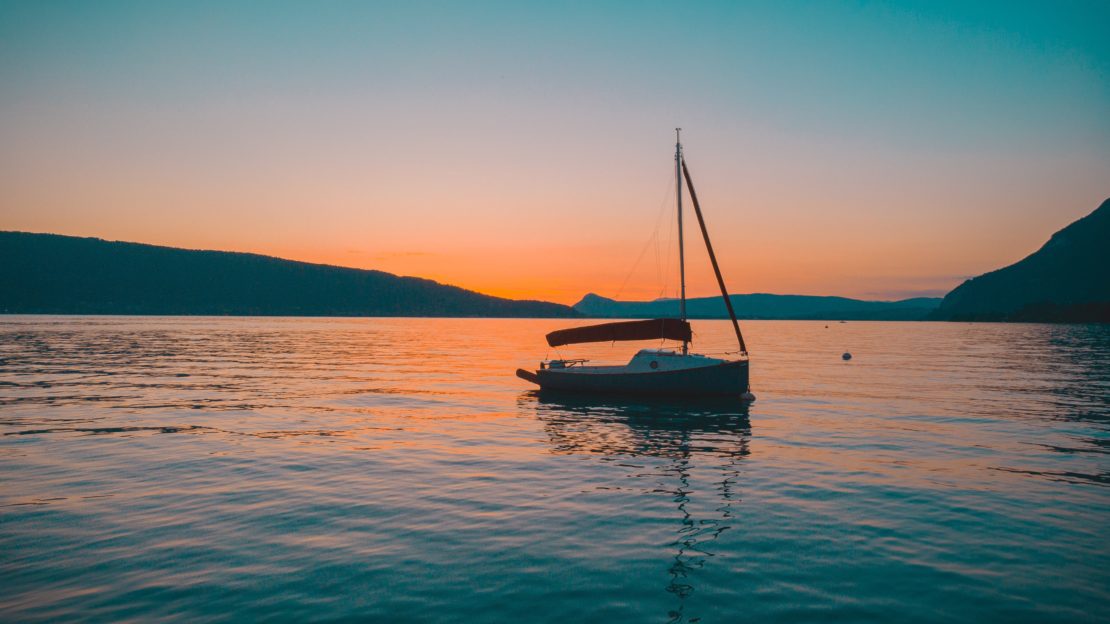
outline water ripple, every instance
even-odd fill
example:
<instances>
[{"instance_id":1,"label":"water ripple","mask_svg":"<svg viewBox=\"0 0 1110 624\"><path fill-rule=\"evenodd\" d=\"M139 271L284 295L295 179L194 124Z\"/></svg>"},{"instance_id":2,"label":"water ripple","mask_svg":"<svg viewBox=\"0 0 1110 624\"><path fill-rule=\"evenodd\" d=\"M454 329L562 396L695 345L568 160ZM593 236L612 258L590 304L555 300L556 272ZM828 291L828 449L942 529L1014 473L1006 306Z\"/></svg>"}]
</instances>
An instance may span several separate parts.
<instances>
[{"instance_id":1,"label":"water ripple","mask_svg":"<svg viewBox=\"0 0 1110 624\"><path fill-rule=\"evenodd\" d=\"M881 323L748 322L756 402L616 401L535 393L511 374L546 355L541 336L561 323L543 320L314 319L2 317L0 332L0 621L200 620L597 621L1096 621L1110 595L1110 549L1103 528L1110 519L1110 329L1102 326ZM731 329L725 322L696 322L701 350L727 349ZM629 352L593 344L575 355L620 360Z\"/></svg>"}]
</instances>

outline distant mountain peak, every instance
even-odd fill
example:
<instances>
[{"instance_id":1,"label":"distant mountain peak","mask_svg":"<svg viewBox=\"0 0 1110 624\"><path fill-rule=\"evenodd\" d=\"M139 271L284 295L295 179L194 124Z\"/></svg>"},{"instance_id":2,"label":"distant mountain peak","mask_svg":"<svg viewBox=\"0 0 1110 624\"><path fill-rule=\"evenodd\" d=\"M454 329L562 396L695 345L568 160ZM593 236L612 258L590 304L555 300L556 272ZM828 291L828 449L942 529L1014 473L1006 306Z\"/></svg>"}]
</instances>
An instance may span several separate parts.
<instances>
[{"instance_id":1,"label":"distant mountain peak","mask_svg":"<svg viewBox=\"0 0 1110 624\"><path fill-rule=\"evenodd\" d=\"M613 299L596 294L596 293L591 292L586 294L582 297L581 302L594 301L600 300L601 301L613 301Z\"/></svg>"}]
</instances>

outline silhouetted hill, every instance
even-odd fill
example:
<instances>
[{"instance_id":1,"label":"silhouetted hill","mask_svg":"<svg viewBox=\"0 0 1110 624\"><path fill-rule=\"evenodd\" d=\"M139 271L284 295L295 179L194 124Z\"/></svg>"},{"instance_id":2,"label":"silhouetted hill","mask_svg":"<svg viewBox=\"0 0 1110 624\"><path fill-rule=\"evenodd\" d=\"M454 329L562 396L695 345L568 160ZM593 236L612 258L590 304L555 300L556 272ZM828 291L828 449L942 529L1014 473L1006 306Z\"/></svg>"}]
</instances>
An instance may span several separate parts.
<instances>
[{"instance_id":1,"label":"silhouetted hill","mask_svg":"<svg viewBox=\"0 0 1110 624\"><path fill-rule=\"evenodd\" d=\"M290 261L256 254L189 250L141 244L46 234L0 232L0 312L15 313L204 315L558 317L579 316L568 306L538 301L519 301L489 296L425 279L398 276L383 272Z\"/></svg>"},{"instance_id":2,"label":"silhouetted hill","mask_svg":"<svg viewBox=\"0 0 1110 624\"><path fill-rule=\"evenodd\" d=\"M758 319L882 320L921 320L928 316L940 302L940 298L917 298L898 301L865 301L841 297L762 294L730 295L735 312L739 318ZM585 316L599 318L641 318L674 317L679 315L679 301L675 299L663 299L652 301L617 301L590 293L573 307ZM687 315L691 318L728 318L723 298L719 297L687 299Z\"/></svg>"},{"instance_id":3,"label":"silhouetted hill","mask_svg":"<svg viewBox=\"0 0 1110 624\"><path fill-rule=\"evenodd\" d=\"M1093 212L1056 233L1039 250L1017 263L966 281L947 295L933 317L944 320L994 320L1044 322L1110 322L1110 198Z\"/></svg>"}]
</instances>

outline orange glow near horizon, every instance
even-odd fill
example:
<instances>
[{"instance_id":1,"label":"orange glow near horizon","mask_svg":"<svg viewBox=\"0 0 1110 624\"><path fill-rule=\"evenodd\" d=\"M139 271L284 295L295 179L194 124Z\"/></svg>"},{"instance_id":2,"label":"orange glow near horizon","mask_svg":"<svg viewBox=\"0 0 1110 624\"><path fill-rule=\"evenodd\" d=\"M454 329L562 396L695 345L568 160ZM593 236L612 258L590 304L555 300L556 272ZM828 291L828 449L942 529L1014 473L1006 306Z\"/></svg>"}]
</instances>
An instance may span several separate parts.
<instances>
[{"instance_id":1,"label":"orange glow near horizon","mask_svg":"<svg viewBox=\"0 0 1110 624\"><path fill-rule=\"evenodd\" d=\"M490 156L486 164L463 175L453 171L454 161L430 162L412 170L397 164L384 173L338 172L321 164L301 163L298 178L229 180L225 185L168 170L161 163L86 161L76 182L59 185L44 150L41 167L19 176L0 174L0 229L57 233L189 248L259 253L294 260L376 270L431 279L493 295L573 304L588 292L632 301L678 296L677 255L670 145L662 132L652 155L633 157L601 175L587 162L571 163L505 184L479 184L470 179L498 180L497 173L538 167L543 155ZM805 167L814 185L782 186L778 181L747 172L735 147L715 140L703 148L689 132L688 158L717 254L730 292L829 295L876 299L940 296L967 278L1007 265L1035 251L1052 233L1094 209L1101 200L1096 166L1076 159L1055 163L1077 182L1065 190L1036 180L1038 160L1015 160L1017 169L980 188L970 182L979 172L968 162L933 162L927 166L949 182L943 189L908 179L892 166L853 171L827 163L819 153ZM688 297L713 296L718 292L692 210L686 210Z\"/></svg>"},{"instance_id":2,"label":"orange glow near horizon","mask_svg":"<svg viewBox=\"0 0 1110 624\"><path fill-rule=\"evenodd\" d=\"M429 279L500 297L545 300L571 305L588 293L631 301L678 296L677 247L669 220L655 235L654 224L633 219L623 232L614 223L606 240L593 231L588 242L575 241L580 228L569 215L563 222L554 221L545 240L525 234L500 238L497 228L474 227L461 238L449 235L450 226L437 239L411 234L412 247L405 249L396 238L375 250L372 225L363 226L369 234L364 241L361 227L319 235L303 232L309 244L298 244L294 230L262 240L241 240L219 230L145 232L135 227L18 227L7 227L189 248L258 253L292 260L374 270ZM816 220L797 226L754 216L746 220L756 225L748 241L738 226L710 232L730 291L735 294L756 292L846 296L867 299L897 299L918 296L940 296L966 278L1017 261L1040 246L1054 232L1082 214L1032 219L985 237L989 224L947 232L947 226L905 223L893 227L904 232L899 238L874 240L869 236L883 221L868 229L863 222L829 237L829 224ZM688 297L717 296L718 292L694 217L689 214L686 233ZM705 206L710 227L726 221ZM663 215L673 219L673 206L666 206Z\"/></svg>"}]
</instances>

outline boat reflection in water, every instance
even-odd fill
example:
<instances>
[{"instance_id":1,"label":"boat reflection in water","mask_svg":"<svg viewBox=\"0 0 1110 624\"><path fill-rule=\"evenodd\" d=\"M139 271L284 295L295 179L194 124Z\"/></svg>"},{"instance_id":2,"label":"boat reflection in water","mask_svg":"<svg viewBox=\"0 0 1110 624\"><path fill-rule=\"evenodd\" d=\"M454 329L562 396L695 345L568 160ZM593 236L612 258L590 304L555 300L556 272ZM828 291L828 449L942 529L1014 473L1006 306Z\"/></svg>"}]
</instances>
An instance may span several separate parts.
<instances>
[{"instance_id":1,"label":"boat reflection in water","mask_svg":"<svg viewBox=\"0 0 1110 624\"><path fill-rule=\"evenodd\" d=\"M750 452L751 427L748 412L750 403L737 399L619 401L592 396L538 391L524 394L520 401L523 408L533 407L546 432L554 453L596 455L605 460L640 458L639 466L614 460L612 466L637 470L627 477L641 477L647 480L645 492L673 500L675 521L667 568L670 579L665 589L679 598L677 607L669 611L670 622L697 621L685 612L687 599L695 590L695 576L715 556L713 543L734 524L734 505L740 502L739 481L743 460Z\"/></svg>"}]
</instances>

